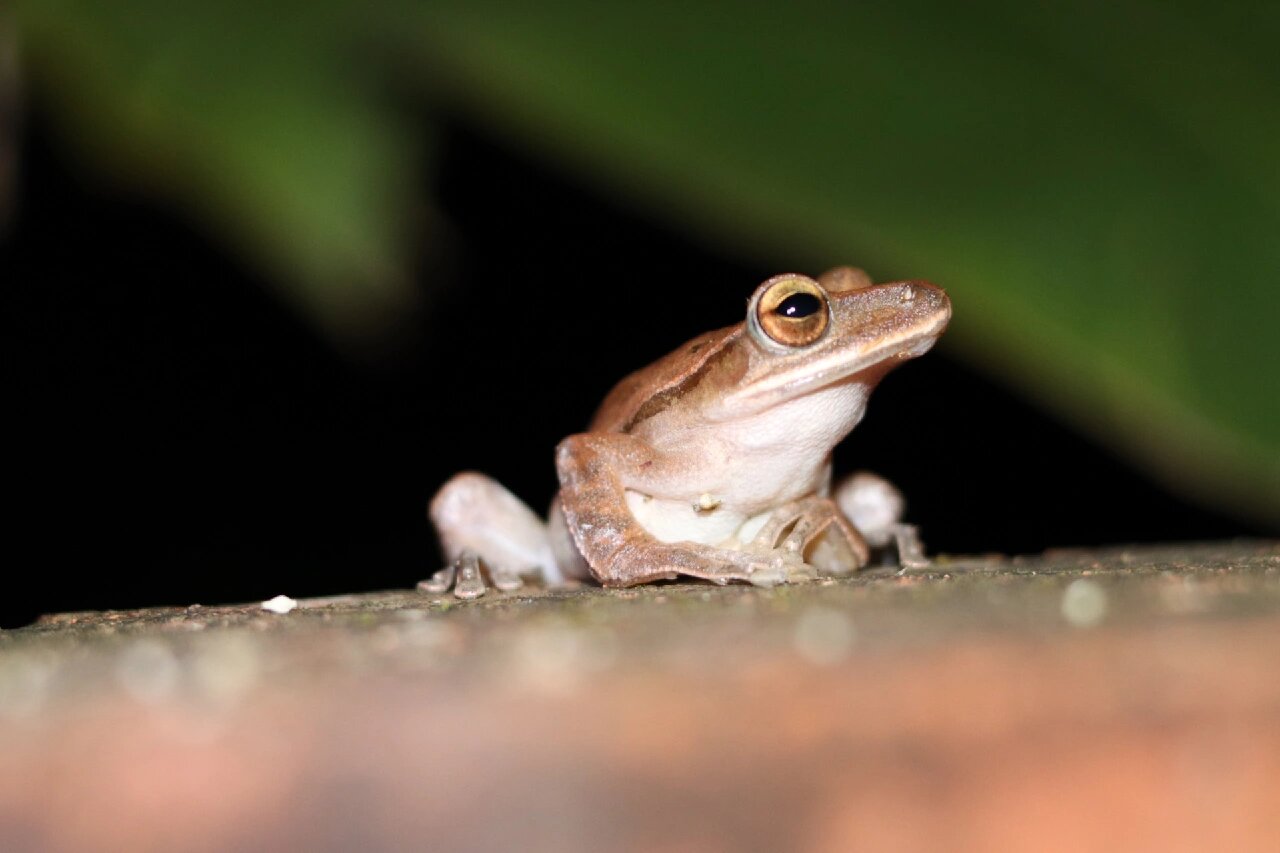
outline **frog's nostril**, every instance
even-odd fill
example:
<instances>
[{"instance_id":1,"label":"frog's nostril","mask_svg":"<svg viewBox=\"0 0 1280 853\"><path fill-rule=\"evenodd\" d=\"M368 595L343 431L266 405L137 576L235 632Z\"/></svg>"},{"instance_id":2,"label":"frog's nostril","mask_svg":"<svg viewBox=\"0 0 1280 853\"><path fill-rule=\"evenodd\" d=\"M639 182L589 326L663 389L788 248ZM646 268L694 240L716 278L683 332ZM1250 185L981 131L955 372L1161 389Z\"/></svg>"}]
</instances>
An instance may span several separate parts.
<instances>
[{"instance_id":1,"label":"frog's nostril","mask_svg":"<svg viewBox=\"0 0 1280 853\"><path fill-rule=\"evenodd\" d=\"M947 304L949 301L944 291L929 282L923 281L911 281L905 283L899 295L899 301L904 305L917 305L922 308L929 309L937 308Z\"/></svg>"}]
</instances>

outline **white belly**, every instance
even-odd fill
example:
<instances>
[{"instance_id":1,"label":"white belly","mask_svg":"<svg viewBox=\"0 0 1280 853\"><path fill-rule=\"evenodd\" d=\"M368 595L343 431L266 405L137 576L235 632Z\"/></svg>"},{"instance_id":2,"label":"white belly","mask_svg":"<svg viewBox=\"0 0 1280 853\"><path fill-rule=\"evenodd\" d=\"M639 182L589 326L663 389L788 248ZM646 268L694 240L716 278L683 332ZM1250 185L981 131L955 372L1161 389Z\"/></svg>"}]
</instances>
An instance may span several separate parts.
<instances>
[{"instance_id":1,"label":"white belly","mask_svg":"<svg viewBox=\"0 0 1280 853\"><path fill-rule=\"evenodd\" d=\"M657 540L668 543L689 541L708 545L731 548L748 541L758 532L768 518L771 511L748 516L721 506L711 510L696 510L692 501L652 498L630 490L625 493L628 507L639 524Z\"/></svg>"},{"instance_id":2,"label":"white belly","mask_svg":"<svg viewBox=\"0 0 1280 853\"><path fill-rule=\"evenodd\" d=\"M661 542L688 541L729 548L751 539L777 507L827 488L831 450L862 417L867 394L866 386L850 382L817 391L754 415L719 423L689 418L678 411L660 414L637 431L636 436L646 441L681 472L679 476L667 475L626 492L627 507L642 527Z\"/></svg>"}]
</instances>

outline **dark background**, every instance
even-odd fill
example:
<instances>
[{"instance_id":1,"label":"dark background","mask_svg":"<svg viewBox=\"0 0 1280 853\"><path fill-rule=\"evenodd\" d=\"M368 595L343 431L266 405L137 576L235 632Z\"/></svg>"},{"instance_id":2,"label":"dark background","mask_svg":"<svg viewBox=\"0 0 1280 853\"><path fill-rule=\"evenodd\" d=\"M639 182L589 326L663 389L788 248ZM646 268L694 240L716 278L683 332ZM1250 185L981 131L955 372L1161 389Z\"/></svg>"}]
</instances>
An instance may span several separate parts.
<instances>
[{"instance_id":1,"label":"dark background","mask_svg":"<svg viewBox=\"0 0 1280 853\"><path fill-rule=\"evenodd\" d=\"M172 209L119 194L74 168L38 112L27 117L15 223L0 253L10 507L0 625L17 626L47 611L249 600L411 586L440 562L423 511L432 491L456 469L482 468L540 509L555 489L550 450L561 437L581 428L612 383L702 331L740 321L748 293L763 277L792 268L785 256L763 269L712 252L457 122L449 123L435 184L420 189L438 202L445 229L418 268L427 310L406 322L401 341L378 355L353 358L316 335L232 255L203 237ZM837 470L870 467L902 486L932 552L1031 552L1054 546L1235 536L1265 532L1175 497L1109 453L952 359L945 342L934 352L891 375L876 393L866 419L837 453ZM912 277L913 270L894 270L877 277Z\"/></svg>"}]
</instances>

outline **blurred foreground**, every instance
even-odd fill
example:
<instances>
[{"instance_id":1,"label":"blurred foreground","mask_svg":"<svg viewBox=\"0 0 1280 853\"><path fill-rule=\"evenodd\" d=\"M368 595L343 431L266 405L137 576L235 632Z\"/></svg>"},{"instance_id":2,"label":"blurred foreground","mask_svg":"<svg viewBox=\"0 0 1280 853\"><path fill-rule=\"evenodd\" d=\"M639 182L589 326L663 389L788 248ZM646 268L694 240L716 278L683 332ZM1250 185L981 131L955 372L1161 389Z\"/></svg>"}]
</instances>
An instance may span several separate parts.
<instances>
[{"instance_id":1,"label":"blurred foreground","mask_svg":"<svg viewBox=\"0 0 1280 853\"><path fill-rule=\"evenodd\" d=\"M62 615L0 636L0 818L6 850L449 849L595 850L848 849L1276 849L1280 840L1280 597L1280 542L1047 554L1044 558L944 560L933 573L901 578L879 570L852 579L770 590L677 583L634 590L492 593L472 604L408 591L312 600L283 616L250 605Z\"/></svg>"}]
</instances>

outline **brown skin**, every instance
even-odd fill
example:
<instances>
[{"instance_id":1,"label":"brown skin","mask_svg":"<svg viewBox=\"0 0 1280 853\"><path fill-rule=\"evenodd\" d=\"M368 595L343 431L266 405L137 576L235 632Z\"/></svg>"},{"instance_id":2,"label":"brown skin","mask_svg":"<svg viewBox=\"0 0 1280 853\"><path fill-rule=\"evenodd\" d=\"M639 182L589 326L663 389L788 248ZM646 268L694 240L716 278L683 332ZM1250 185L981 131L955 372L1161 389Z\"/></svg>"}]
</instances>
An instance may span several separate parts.
<instances>
[{"instance_id":1,"label":"brown skin","mask_svg":"<svg viewBox=\"0 0 1280 853\"><path fill-rule=\"evenodd\" d=\"M626 586L682 575L719 582L746 581L763 585L812 578L817 572L806 560L819 540L849 568L866 564L869 548L829 496L830 451L862 415L866 394L891 367L924 351L940 335L950 316L950 303L940 289L920 281L873 286L863 272L842 266L814 280L799 276L777 276L757 289L746 323L702 335L646 368L623 379L606 398L587 432L565 438L556 453L564 527L595 578L605 586ZM669 516L692 501L691 514L721 512L734 519L769 515L761 528L740 549L693 541L663 542L641 524L628 501L628 492L663 502ZM827 316L780 317L757 307L774 305L793 292L816 293ZM822 332L811 340L802 336L821 318ZM712 503L698 507L699 494L715 496ZM793 322L801 340L786 338Z\"/></svg>"}]
</instances>

